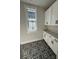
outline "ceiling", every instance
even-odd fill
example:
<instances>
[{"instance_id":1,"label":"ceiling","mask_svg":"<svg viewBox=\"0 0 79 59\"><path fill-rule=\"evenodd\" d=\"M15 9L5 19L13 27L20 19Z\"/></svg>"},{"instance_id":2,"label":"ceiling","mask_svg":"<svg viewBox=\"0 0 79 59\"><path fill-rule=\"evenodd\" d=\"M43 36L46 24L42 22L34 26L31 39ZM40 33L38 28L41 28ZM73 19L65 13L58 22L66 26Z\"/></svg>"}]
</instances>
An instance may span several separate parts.
<instances>
[{"instance_id":1,"label":"ceiling","mask_svg":"<svg viewBox=\"0 0 79 59\"><path fill-rule=\"evenodd\" d=\"M26 3L38 6L42 7L46 9L56 0L20 0Z\"/></svg>"}]
</instances>

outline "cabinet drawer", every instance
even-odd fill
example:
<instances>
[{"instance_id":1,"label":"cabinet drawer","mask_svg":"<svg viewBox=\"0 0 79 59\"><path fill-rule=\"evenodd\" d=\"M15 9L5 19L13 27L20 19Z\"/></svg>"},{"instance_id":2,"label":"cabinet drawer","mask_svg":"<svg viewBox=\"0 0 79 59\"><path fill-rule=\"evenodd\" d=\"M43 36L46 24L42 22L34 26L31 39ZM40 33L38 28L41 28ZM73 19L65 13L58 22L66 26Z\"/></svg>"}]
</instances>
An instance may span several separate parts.
<instances>
[{"instance_id":1,"label":"cabinet drawer","mask_svg":"<svg viewBox=\"0 0 79 59\"><path fill-rule=\"evenodd\" d=\"M54 52L57 56L58 52L58 43L54 41L51 41L50 45L51 43L50 47Z\"/></svg>"}]
</instances>

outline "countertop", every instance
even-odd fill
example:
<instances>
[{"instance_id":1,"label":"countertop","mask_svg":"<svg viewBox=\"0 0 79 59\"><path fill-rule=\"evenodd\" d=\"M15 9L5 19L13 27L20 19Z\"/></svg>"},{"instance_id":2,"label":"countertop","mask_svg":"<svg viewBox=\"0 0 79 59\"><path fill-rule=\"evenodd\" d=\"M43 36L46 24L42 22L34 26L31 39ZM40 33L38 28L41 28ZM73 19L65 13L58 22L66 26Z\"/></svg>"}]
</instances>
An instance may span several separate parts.
<instances>
[{"instance_id":1,"label":"countertop","mask_svg":"<svg viewBox=\"0 0 79 59\"><path fill-rule=\"evenodd\" d=\"M43 30L53 36L57 39L58 39L58 33L53 32L48 30Z\"/></svg>"}]
</instances>

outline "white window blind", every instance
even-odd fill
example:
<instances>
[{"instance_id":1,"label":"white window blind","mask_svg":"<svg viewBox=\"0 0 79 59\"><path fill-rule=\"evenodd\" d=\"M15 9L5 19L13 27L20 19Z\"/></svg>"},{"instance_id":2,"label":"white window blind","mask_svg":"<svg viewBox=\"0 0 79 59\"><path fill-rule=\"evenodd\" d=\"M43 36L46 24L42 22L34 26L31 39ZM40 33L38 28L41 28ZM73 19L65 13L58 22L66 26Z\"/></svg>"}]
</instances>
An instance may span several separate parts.
<instances>
[{"instance_id":1,"label":"white window blind","mask_svg":"<svg viewBox=\"0 0 79 59\"><path fill-rule=\"evenodd\" d=\"M36 15L37 17L36 13L36 9L28 8L27 12L28 10L28 30L29 32L33 32L37 30L37 19Z\"/></svg>"}]
</instances>

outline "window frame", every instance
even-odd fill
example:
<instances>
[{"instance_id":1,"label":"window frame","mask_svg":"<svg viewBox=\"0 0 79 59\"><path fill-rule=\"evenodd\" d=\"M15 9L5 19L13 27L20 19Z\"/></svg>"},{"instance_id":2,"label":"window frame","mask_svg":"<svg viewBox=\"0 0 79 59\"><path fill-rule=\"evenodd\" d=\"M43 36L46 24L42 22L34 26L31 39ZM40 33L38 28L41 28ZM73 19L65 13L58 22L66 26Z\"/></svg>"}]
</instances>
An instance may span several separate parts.
<instances>
[{"instance_id":1,"label":"window frame","mask_svg":"<svg viewBox=\"0 0 79 59\"><path fill-rule=\"evenodd\" d=\"M28 32L33 32L37 31L37 13L37 9L35 8L27 8L27 12L34 12L35 12L35 18L36 20L34 21L30 21L29 18L29 16L27 19L27 26L28 24L27 28ZM36 23L36 30L30 31L29 28L29 22L34 22ZM27 14L28 17L28 13Z\"/></svg>"}]
</instances>

